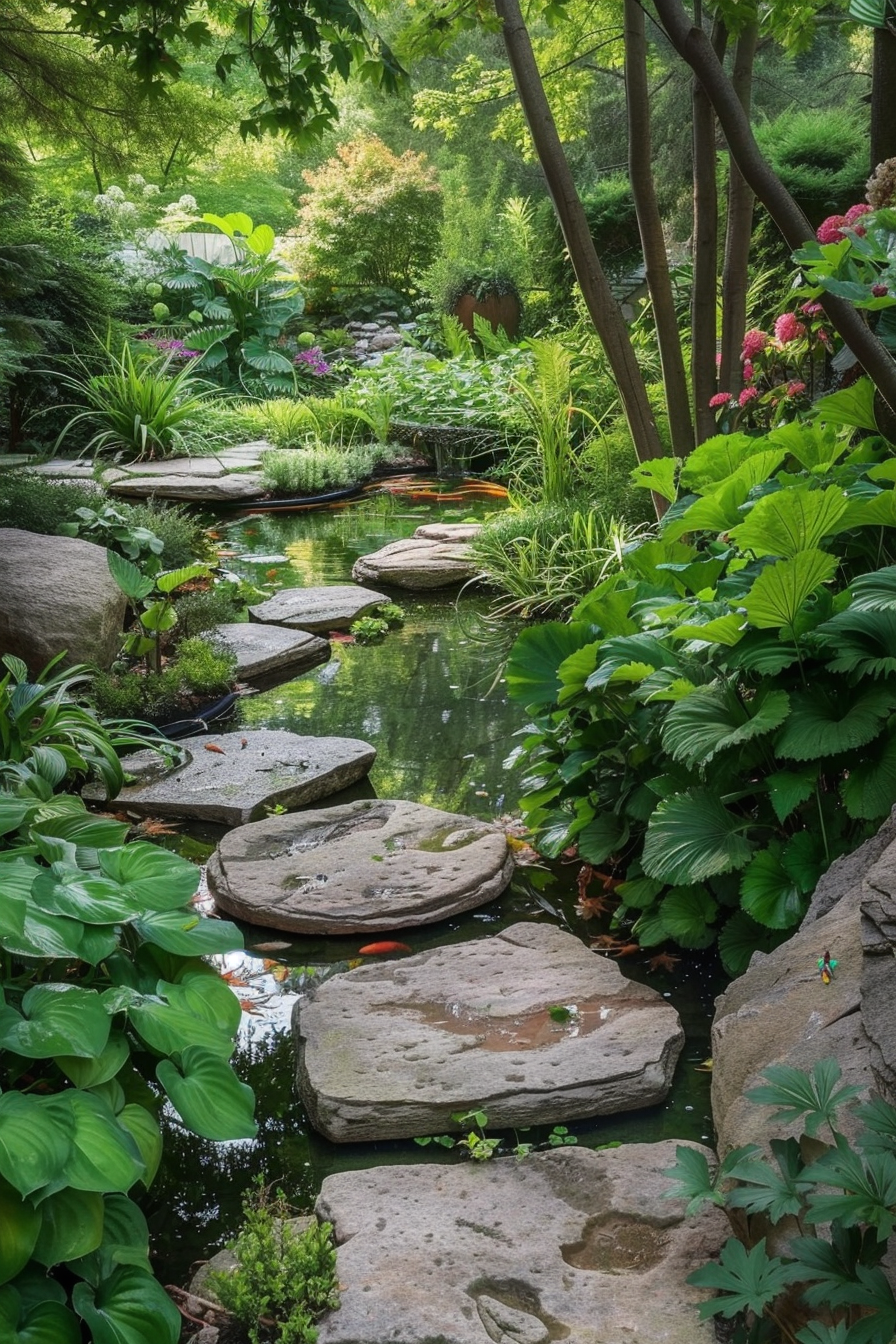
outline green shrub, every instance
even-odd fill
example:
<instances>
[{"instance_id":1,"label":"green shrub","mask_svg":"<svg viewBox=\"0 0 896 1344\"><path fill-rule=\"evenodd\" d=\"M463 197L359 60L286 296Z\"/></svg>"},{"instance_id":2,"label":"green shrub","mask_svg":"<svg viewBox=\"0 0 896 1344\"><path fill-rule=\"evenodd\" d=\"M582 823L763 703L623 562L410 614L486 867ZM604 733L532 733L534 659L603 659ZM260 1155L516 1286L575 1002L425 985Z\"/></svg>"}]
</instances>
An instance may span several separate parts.
<instances>
[{"instance_id":1,"label":"green shrub","mask_svg":"<svg viewBox=\"0 0 896 1344\"><path fill-rule=\"evenodd\" d=\"M201 637L197 635L180 639L171 666L179 677L184 688L194 694L222 693L228 689L234 678L237 662L236 655L219 641Z\"/></svg>"},{"instance_id":2,"label":"green shrub","mask_svg":"<svg viewBox=\"0 0 896 1344\"><path fill-rule=\"evenodd\" d=\"M822 115L811 109L797 110L791 109L758 131L757 138L774 170L809 215L814 225L838 207L845 208L863 198L867 173L867 123L847 108L828 107Z\"/></svg>"},{"instance_id":3,"label":"green shrub","mask_svg":"<svg viewBox=\"0 0 896 1344\"><path fill-rule=\"evenodd\" d=\"M184 639L210 631L219 625L232 623L240 619L242 603L233 586L227 583L217 583L206 590L187 594L175 600L175 608L178 618L178 627Z\"/></svg>"},{"instance_id":4,"label":"green shrub","mask_svg":"<svg viewBox=\"0 0 896 1344\"><path fill-rule=\"evenodd\" d=\"M159 537L163 544L162 559L165 568L172 569L188 566L195 558L209 558L210 545L202 523L182 505L161 501L149 501L139 504L116 504L132 526L145 528Z\"/></svg>"},{"instance_id":5,"label":"green shrub","mask_svg":"<svg viewBox=\"0 0 896 1344\"><path fill-rule=\"evenodd\" d=\"M159 671L148 671L141 667L125 668L99 673L94 677L92 695L96 711L101 718L134 718L161 723L183 716L185 706L197 696L223 695L233 683L236 665L235 655L215 642L195 635L182 639L169 660Z\"/></svg>"},{"instance_id":6,"label":"green shrub","mask_svg":"<svg viewBox=\"0 0 896 1344\"><path fill-rule=\"evenodd\" d=\"M330 1223L314 1223L303 1231L295 1231L290 1221L293 1213L279 1189L273 1196L260 1184L244 1200L244 1226L230 1247L238 1261L238 1267L230 1273L213 1273L210 1283L223 1305L247 1328L251 1344L315 1344L318 1334L313 1322L325 1312L339 1307L336 1273L336 1255ZM275 1325L262 1324L273 1319Z\"/></svg>"},{"instance_id":7,"label":"green shrub","mask_svg":"<svg viewBox=\"0 0 896 1344\"><path fill-rule=\"evenodd\" d=\"M34 473L0 470L0 527L15 528L45 535L58 535L63 525L74 520L78 508L96 509L103 499L101 492L89 482L83 485L75 482L55 481Z\"/></svg>"},{"instance_id":8,"label":"green shrub","mask_svg":"<svg viewBox=\"0 0 896 1344\"><path fill-rule=\"evenodd\" d=\"M276 448L291 449L313 441L351 443L371 436L361 412L339 397L327 398L307 397L301 399L281 398L271 399L258 404L255 412L258 429Z\"/></svg>"},{"instance_id":9,"label":"green shrub","mask_svg":"<svg viewBox=\"0 0 896 1344\"><path fill-rule=\"evenodd\" d=\"M526 706L538 724L522 752L529 769L522 806L542 851L553 858L574 842L584 862L603 865L621 879L617 923L633 923L633 934L645 947L671 939L693 949L718 940L724 964L739 974L753 950L779 940L800 921L819 877L836 857L862 843L896 802L896 658L896 543L896 497L891 447L877 436L849 449L851 426L870 420L872 387L867 383L816 403L819 416L849 426L841 436L818 423L783 425L764 437L720 435L697 448L682 467L677 500L674 460L663 458L637 469L638 480L675 500L657 536L621 553L616 570L575 608L570 625L548 624L521 633L507 668L508 693Z\"/></svg>"},{"instance_id":10,"label":"green shrub","mask_svg":"<svg viewBox=\"0 0 896 1344\"><path fill-rule=\"evenodd\" d=\"M361 482L370 476L378 462L388 458L388 452L377 445L363 445L347 448L319 444L304 449L274 450L262 453L262 475L264 488L278 495L313 495Z\"/></svg>"},{"instance_id":11,"label":"green shrub","mask_svg":"<svg viewBox=\"0 0 896 1344\"><path fill-rule=\"evenodd\" d=\"M605 517L614 517L633 525L653 523L655 514L649 495L633 484L631 474L637 465L637 459L628 426L623 417L618 417L606 431L602 430L590 437L583 447L577 450L577 465L583 486Z\"/></svg>"},{"instance_id":12,"label":"green shrub","mask_svg":"<svg viewBox=\"0 0 896 1344\"><path fill-rule=\"evenodd\" d=\"M399 354L388 354L377 367L360 371L342 394L346 402L364 410L371 401L388 395L393 419L424 424L493 427L507 424L511 431L525 423L518 411L508 405L508 387L528 373L532 363L530 351L513 347L486 360L471 355L443 360L424 356L410 360Z\"/></svg>"}]
</instances>

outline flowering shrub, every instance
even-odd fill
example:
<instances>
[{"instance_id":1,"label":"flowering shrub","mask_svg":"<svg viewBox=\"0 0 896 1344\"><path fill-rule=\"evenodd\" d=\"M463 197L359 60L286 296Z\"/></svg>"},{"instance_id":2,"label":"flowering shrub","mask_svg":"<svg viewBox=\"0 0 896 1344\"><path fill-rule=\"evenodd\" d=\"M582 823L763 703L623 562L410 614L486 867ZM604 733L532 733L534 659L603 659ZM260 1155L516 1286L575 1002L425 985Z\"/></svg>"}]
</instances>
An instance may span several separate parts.
<instances>
[{"instance_id":1,"label":"flowering shrub","mask_svg":"<svg viewBox=\"0 0 896 1344\"><path fill-rule=\"evenodd\" d=\"M817 385L824 357L830 348L830 336L823 323L823 311L819 303L810 301L800 306L799 313L788 311L776 317L772 335L757 328L747 331L742 348L744 386L737 399L728 391L720 391L710 399L709 405L718 412L720 427L730 430L740 427L770 428L782 420L794 418L799 411L807 407Z\"/></svg>"}]
</instances>

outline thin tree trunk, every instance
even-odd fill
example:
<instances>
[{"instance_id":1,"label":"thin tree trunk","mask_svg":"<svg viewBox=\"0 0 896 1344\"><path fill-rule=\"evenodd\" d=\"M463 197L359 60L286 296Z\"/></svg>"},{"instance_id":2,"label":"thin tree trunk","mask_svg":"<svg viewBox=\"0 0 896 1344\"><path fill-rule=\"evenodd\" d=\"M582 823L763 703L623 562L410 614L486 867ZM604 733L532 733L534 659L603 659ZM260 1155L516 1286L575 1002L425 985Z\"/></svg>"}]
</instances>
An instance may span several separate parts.
<instances>
[{"instance_id":1,"label":"thin tree trunk","mask_svg":"<svg viewBox=\"0 0 896 1344\"><path fill-rule=\"evenodd\" d=\"M705 33L694 25L678 0L654 0L657 13L670 42L699 77L715 109L731 153L744 177L766 209L790 246L795 249L815 235L804 214L762 155L753 135L749 120ZM860 362L890 407L896 411L896 362L866 324L859 312L846 301L826 294L822 301L832 325Z\"/></svg>"},{"instance_id":2,"label":"thin tree trunk","mask_svg":"<svg viewBox=\"0 0 896 1344\"><path fill-rule=\"evenodd\" d=\"M626 324L604 274L543 87L518 0L495 0L495 11L501 21L503 37L517 92L583 297L616 379L639 463L665 455Z\"/></svg>"},{"instance_id":3,"label":"thin tree trunk","mask_svg":"<svg viewBox=\"0 0 896 1344\"><path fill-rule=\"evenodd\" d=\"M874 29L873 66L871 108L871 171L883 160L896 156L896 34L889 28Z\"/></svg>"},{"instance_id":4,"label":"thin tree trunk","mask_svg":"<svg viewBox=\"0 0 896 1344\"><path fill-rule=\"evenodd\" d=\"M673 452L678 457L685 457L694 447L694 432L691 418L689 394L662 223L657 201L652 166L650 111L647 71L647 53L644 10L638 0L624 0L625 48L625 79L629 143L628 148L629 175L636 212L657 335Z\"/></svg>"},{"instance_id":5,"label":"thin tree trunk","mask_svg":"<svg viewBox=\"0 0 896 1344\"><path fill-rule=\"evenodd\" d=\"M718 389L716 359L717 331L718 231L718 193L717 188L715 111L697 76L692 87L693 263L693 281L691 299L691 376L694 400L694 414L698 444L716 433L716 416L708 402ZM725 54L726 36L724 25L716 18L712 31L712 46L721 60ZM695 1L695 24L700 22L700 0Z\"/></svg>"},{"instance_id":6,"label":"thin tree trunk","mask_svg":"<svg viewBox=\"0 0 896 1344\"><path fill-rule=\"evenodd\" d=\"M743 386L743 369L740 356L747 318L748 269L755 195L729 152L728 209L722 283L722 330L719 387L737 397ZM741 32L737 39L731 81L746 116L750 117L753 67L758 38L758 23L752 23Z\"/></svg>"},{"instance_id":7,"label":"thin tree trunk","mask_svg":"<svg viewBox=\"0 0 896 1344\"><path fill-rule=\"evenodd\" d=\"M91 149L91 164L94 180L99 194L103 194L104 189L97 162L95 149Z\"/></svg>"}]
</instances>

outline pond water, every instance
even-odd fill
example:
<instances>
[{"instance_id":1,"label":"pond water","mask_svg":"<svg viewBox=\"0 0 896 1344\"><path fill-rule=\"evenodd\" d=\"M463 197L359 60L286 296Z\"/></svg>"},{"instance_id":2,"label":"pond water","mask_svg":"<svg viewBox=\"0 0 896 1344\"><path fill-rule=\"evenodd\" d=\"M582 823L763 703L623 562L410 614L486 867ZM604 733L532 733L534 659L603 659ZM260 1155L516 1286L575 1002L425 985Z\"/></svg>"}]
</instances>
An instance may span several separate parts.
<instances>
[{"instance_id":1,"label":"pond water","mask_svg":"<svg viewBox=\"0 0 896 1344\"><path fill-rule=\"evenodd\" d=\"M490 819L511 818L521 782L503 764L526 720L521 708L508 702L499 670L515 628L488 622L488 597L469 589L461 593L389 594L406 610L405 624L378 644L334 643L331 661L308 674L241 702L245 725L285 728L308 734L354 736L373 742L379 752L368 781L319 805L325 806L361 796L402 798ZM313 976L347 968L366 938L301 938L246 926L246 951L221 960L246 1009L234 1065L256 1092L259 1133L254 1141L213 1144L167 1124L164 1164L144 1204L155 1243L157 1271L165 1282L182 1282L192 1261L218 1250L238 1229L243 1193L258 1173L281 1185L293 1205L309 1208L328 1173L387 1164L462 1160L438 1146L421 1147L410 1141L335 1146L313 1132L293 1091L294 1059L288 1024L296 993ZM245 515L215 525L227 567L275 592L279 587L348 582L355 558L409 534L424 521L480 520L501 503L443 486L443 495L416 485L411 493L378 494L324 513ZM651 967L646 953L623 960L625 974L654 986L677 1007L688 1037L671 1095L661 1107L572 1125L580 1145L676 1138L712 1140L708 1074L698 1068L708 1055L712 999L724 984L712 953L684 955L671 970ZM521 867L502 897L479 910L427 928L394 932L415 951L492 934L520 919L550 921L588 941L608 932L608 918L584 920L576 910L578 862ZM200 863L218 839L213 829L193 830L170 842ZM525 1139L543 1141L547 1134L531 1130Z\"/></svg>"}]
</instances>

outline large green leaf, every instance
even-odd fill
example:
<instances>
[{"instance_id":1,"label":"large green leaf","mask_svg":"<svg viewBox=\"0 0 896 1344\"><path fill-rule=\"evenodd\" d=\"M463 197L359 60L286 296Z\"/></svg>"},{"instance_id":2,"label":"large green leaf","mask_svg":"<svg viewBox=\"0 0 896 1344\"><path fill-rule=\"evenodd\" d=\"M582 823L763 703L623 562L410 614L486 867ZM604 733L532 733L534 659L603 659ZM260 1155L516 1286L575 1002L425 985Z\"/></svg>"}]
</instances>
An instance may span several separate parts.
<instances>
[{"instance_id":1,"label":"large green leaf","mask_svg":"<svg viewBox=\"0 0 896 1344\"><path fill-rule=\"evenodd\" d=\"M862 677L879 677L896 673L896 611L859 611L848 608L815 628L814 635L825 649L829 649L836 655L826 663L829 670L842 673L855 673Z\"/></svg>"},{"instance_id":2,"label":"large green leaf","mask_svg":"<svg viewBox=\"0 0 896 1344\"><path fill-rule=\"evenodd\" d=\"M744 910L761 925L775 929L791 928L801 920L805 905L802 891L783 865L781 858L781 846L776 844L755 854L743 873L741 881L741 901Z\"/></svg>"},{"instance_id":3,"label":"large green leaf","mask_svg":"<svg viewBox=\"0 0 896 1344\"><path fill-rule=\"evenodd\" d=\"M22 998L22 1014L7 1005L0 1007L0 1049L6 1049L30 1059L38 1059L61 1055L71 1055L91 1059L101 1054L109 1037L110 1021L97 991L65 983L35 984Z\"/></svg>"},{"instance_id":4,"label":"large green leaf","mask_svg":"<svg viewBox=\"0 0 896 1344\"><path fill-rule=\"evenodd\" d=\"M811 424L795 421L776 428L769 433L767 442L784 448L807 470L827 469L845 453L847 448L847 438L839 437L834 430L819 423Z\"/></svg>"},{"instance_id":5,"label":"large green leaf","mask_svg":"<svg viewBox=\"0 0 896 1344\"><path fill-rule=\"evenodd\" d=\"M142 1003L132 1005L128 1010L129 1018L138 1033L150 1048L165 1056L173 1055L192 1045L203 1046L224 1059L229 1059L234 1049L232 1038L189 1009L177 1007L146 997Z\"/></svg>"},{"instance_id":6,"label":"large green leaf","mask_svg":"<svg viewBox=\"0 0 896 1344\"><path fill-rule=\"evenodd\" d=\"M229 1035L235 1035L241 1021L242 1011L238 997L223 978L215 972L207 974L196 970L185 974L179 983L160 982L157 986L157 993L167 999L172 1005L193 1012Z\"/></svg>"},{"instance_id":7,"label":"large green leaf","mask_svg":"<svg viewBox=\"0 0 896 1344\"><path fill-rule=\"evenodd\" d=\"M102 1239L104 1215L103 1197L98 1193L69 1189L63 1189L43 1200L40 1206L42 1225L34 1252L34 1259L49 1268L69 1259L87 1254L99 1246Z\"/></svg>"},{"instance_id":8,"label":"large green leaf","mask_svg":"<svg viewBox=\"0 0 896 1344\"><path fill-rule=\"evenodd\" d=\"M147 842L138 841L119 848L99 853L99 862L103 872L111 879L124 886L127 892L146 907L153 910L167 910L185 904L196 892L199 876L196 866L179 856Z\"/></svg>"},{"instance_id":9,"label":"large green leaf","mask_svg":"<svg viewBox=\"0 0 896 1344\"><path fill-rule=\"evenodd\" d=\"M877 426L874 414L875 386L869 377L862 377L849 387L819 399L813 405L812 410L821 422L831 425L846 425L877 432ZM885 6L887 0L881 0Z\"/></svg>"},{"instance_id":10,"label":"large green leaf","mask_svg":"<svg viewBox=\"0 0 896 1344\"><path fill-rule=\"evenodd\" d=\"M824 490L796 489L780 490L759 499L750 511L745 521L731 530L730 537L742 551L751 551L756 557L773 556L791 558L804 551L817 548L825 537L838 530L837 525L847 510L848 500L841 487L830 486Z\"/></svg>"},{"instance_id":11,"label":"large green leaf","mask_svg":"<svg viewBox=\"0 0 896 1344\"><path fill-rule=\"evenodd\" d=\"M70 1090L46 1099L46 1109L60 1121L68 1120L71 1125L72 1144L65 1170L68 1184L76 1190L103 1192L125 1192L143 1176L145 1168L133 1138L117 1121L114 1112L108 1103L93 1093Z\"/></svg>"},{"instance_id":12,"label":"large green leaf","mask_svg":"<svg viewBox=\"0 0 896 1344\"><path fill-rule=\"evenodd\" d=\"M800 1266L794 1263L786 1264L779 1258L767 1256L764 1237L750 1251L738 1240L730 1238L722 1250L718 1263L709 1263L688 1275L686 1283L717 1290L717 1296L701 1303L699 1308L701 1320L719 1314L730 1318L740 1312L749 1310L759 1316L787 1286L800 1278Z\"/></svg>"},{"instance_id":13,"label":"large green leaf","mask_svg":"<svg viewBox=\"0 0 896 1344\"><path fill-rule=\"evenodd\" d=\"M772 731L783 723L789 712L789 698L786 692L778 690L759 695L751 702L742 702L734 688L720 685L698 689L673 705L666 717L662 730L663 747L677 760L681 760L690 768L706 765L720 752L739 745Z\"/></svg>"},{"instance_id":14,"label":"large green leaf","mask_svg":"<svg viewBox=\"0 0 896 1344\"><path fill-rule=\"evenodd\" d=\"M821 688L808 692L795 692L791 698L791 712L775 745L776 754L780 757L802 760L814 760L852 750L870 743L882 729L882 720L888 717L896 704L896 688L874 685L847 689L835 695Z\"/></svg>"},{"instance_id":15,"label":"large green leaf","mask_svg":"<svg viewBox=\"0 0 896 1344\"><path fill-rule=\"evenodd\" d=\"M52 1185L65 1169L71 1153L74 1127L70 1116L53 1114L48 1109L48 1100L12 1090L0 1096L0 1173L23 1197Z\"/></svg>"},{"instance_id":16,"label":"large green leaf","mask_svg":"<svg viewBox=\"0 0 896 1344\"><path fill-rule=\"evenodd\" d=\"M85 874L80 868L69 865L55 864L56 871L44 871L34 882L31 895L35 906L49 914L67 916L95 926L132 920L141 912L140 903L118 884L103 878Z\"/></svg>"},{"instance_id":17,"label":"large green leaf","mask_svg":"<svg viewBox=\"0 0 896 1344\"><path fill-rule=\"evenodd\" d=\"M707 889L701 886L674 887L662 900L659 913L666 934L684 948L696 949L708 946L714 941L717 931L713 925L719 908Z\"/></svg>"},{"instance_id":18,"label":"large green leaf","mask_svg":"<svg viewBox=\"0 0 896 1344\"><path fill-rule=\"evenodd\" d=\"M896 1227L896 1155L879 1151L861 1155L850 1148L844 1137L838 1133L835 1137L836 1147L826 1153L806 1170L806 1178L822 1187L821 1191L810 1194L808 1221L817 1225L836 1219L845 1227L867 1224L877 1229L879 1239L883 1241L891 1235ZM824 1187L834 1187L838 1194L826 1193Z\"/></svg>"},{"instance_id":19,"label":"large green leaf","mask_svg":"<svg viewBox=\"0 0 896 1344\"><path fill-rule=\"evenodd\" d=\"M108 550L106 554L108 567L113 578L125 595L134 602L147 597L154 587L153 579L147 576L132 562L117 552Z\"/></svg>"},{"instance_id":20,"label":"large green leaf","mask_svg":"<svg viewBox=\"0 0 896 1344\"><path fill-rule=\"evenodd\" d=\"M506 674L507 692L511 699L526 705L541 706L556 704L561 687L558 670L566 658L594 640L591 624L579 623L547 622L524 629L516 640L507 663Z\"/></svg>"},{"instance_id":21,"label":"large green leaf","mask_svg":"<svg viewBox=\"0 0 896 1344\"><path fill-rule=\"evenodd\" d=\"M778 1107L770 1121L788 1124L803 1119L806 1133L813 1138L823 1123L833 1128L839 1107L862 1093L862 1087L857 1085L838 1086L841 1076L840 1064L833 1058L826 1058L816 1062L809 1073L789 1065L777 1064L768 1066L760 1075L766 1080L764 1084L750 1089L744 1094L748 1100L756 1104Z\"/></svg>"},{"instance_id":22,"label":"large green leaf","mask_svg":"<svg viewBox=\"0 0 896 1344\"><path fill-rule=\"evenodd\" d=\"M767 776L766 782L771 803L779 822L784 823L798 806L812 796L816 786L818 774L817 767L807 767L799 771L780 771Z\"/></svg>"},{"instance_id":23,"label":"large green leaf","mask_svg":"<svg viewBox=\"0 0 896 1344\"><path fill-rule=\"evenodd\" d=\"M157 1173L161 1159L163 1146L160 1128L154 1116L142 1105L132 1101L125 1105L117 1116L118 1123L130 1134L136 1144L146 1168L141 1180L146 1189L150 1187ZM150 1101L154 1101L154 1094L150 1094Z\"/></svg>"},{"instance_id":24,"label":"large green leaf","mask_svg":"<svg viewBox=\"0 0 896 1344\"><path fill-rule=\"evenodd\" d=\"M61 1303L49 1300L42 1301L32 1305L25 1304L14 1286L10 1284L0 1289L0 1337L4 1344L81 1344L81 1331L75 1316Z\"/></svg>"},{"instance_id":25,"label":"large green leaf","mask_svg":"<svg viewBox=\"0 0 896 1344\"><path fill-rule=\"evenodd\" d=\"M149 1273L149 1238L146 1220L138 1206L123 1194L112 1194L102 1197L102 1237L91 1251L69 1263L68 1268L95 1287L112 1275L119 1264L135 1265Z\"/></svg>"},{"instance_id":26,"label":"large green leaf","mask_svg":"<svg viewBox=\"0 0 896 1344\"><path fill-rule=\"evenodd\" d=\"M605 811L598 814L579 831L576 837L579 857L586 863L597 864L605 862L609 857L623 848L629 836L629 827L622 818L609 811Z\"/></svg>"},{"instance_id":27,"label":"large green leaf","mask_svg":"<svg viewBox=\"0 0 896 1344\"><path fill-rule=\"evenodd\" d=\"M169 594L189 581L201 578L208 578L211 572L208 566L200 561L172 570L164 571L158 574L155 579L155 585L161 593Z\"/></svg>"},{"instance_id":28,"label":"large green leaf","mask_svg":"<svg viewBox=\"0 0 896 1344\"><path fill-rule=\"evenodd\" d=\"M0 1261L0 1284L6 1283L17 1276L29 1261L41 1230L41 1214L8 1183L0 1178Z\"/></svg>"},{"instance_id":29,"label":"large green leaf","mask_svg":"<svg viewBox=\"0 0 896 1344\"><path fill-rule=\"evenodd\" d=\"M874 742L863 752L861 760L851 764L848 774L841 784L841 795L849 817L862 820L875 820L887 815L896 802L896 732L889 731Z\"/></svg>"},{"instance_id":30,"label":"large green leaf","mask_svg":"<svg viewBox=\"0 0 896 1344\"><path fill-rule=\"evenodd\" d=\"M667 647L655 634L641 633L636 635L615 637L606 640L599 646L596 669L585 681L588 690L603 688L612 682L642 681L657 669L664 668L680 669L680 655L674 650Z\"/></svg>"},{"instance_id":31,"label":"large green leaf","mask_svg":"<svg viewBox=\"0 0 896 1344\"><path fill-rule=\"evenodd\" d=\"M268 345L262 337L254 336L241 343L240 352L244 360L250 367L263 373L287 373L292 374L294 370L291 362L285 355Z\"/></svg>"},{"instance_id":32,"label":"large green leaf","mask_svg":"<svg viewBox=\"0 0 896 1344\"><path fill-rule=\"evenodd\" d=\"M69 1055L57 1056L55 1062L77 1087L87 1089L100 1085L116 1075L129 1057L130 1047L125 1037L119 1032L111 1032L105 1047L95 1058L85 1058Z\"/></svg>"},{"instance_id":33,"label":"large green leaf","mask_svg":"<svg viewBox=\"0 0 896 1344\"><path fill-rule=\"evenodd\" d=\"M75 1310L91 1331L93 1344L178 1344L181 1330L181 1317L172 1300L152 1275L134 1265L122 1265L96 1289L84 1282L76 1284L72 1293L72 1302Z\"/></svg>"},{"instance_id":34,"label":"large green leaf","mask_svg":"<svg viewBox=\"0 0 896 1344\"><path fill-rule=\"evenodd\" d=\"M799 1216L804 1209L806 1196L813 1184L803 1176L803 1165L797 1140L792 1138L784 1140L771 1138L770 1145L778 1170L754 1154L743 1158L731 1169L730 1176L743 1184L728 1193L729 1207L744 1208L751 1214L765 1213L773 1224L788 1216Z\"/></svg>"},{"instance_id":35,"label":"large green leaf","mask_svg":"<svg viewBox=\"0 0 896 1344\"><path fill-rule=\"evenodd\" d=\"M631 478L635 485L649 489L671 503L675 501L677 492L675 482L677 463L674 458L662 457L649 460L632 469Z\"/></svg>"},{"instance_id":36,"label":"large green leaf","mask_svg":"<svg viewBox=\"0 0 896 1344\"><path fill-rule=\"evenodd\" d=\"M0 942L10 952L23 956L36 958L65 959L82 956L82 946L84 938L84 926L81 921L49 914L30 904L26 912L22 934L0 935Z\"/></svg>"},{"instance_id":37,"label":"large green leaf","mask_svg":"<svg viewBox=\"0 0 896 1344\"><path fill-rule=\"evenodd\" d=\"M747 824L724 807L716 794L708 789L693 789L662 800L650 820L645 837L642 865L646 875L675 884L687 885L704 881L709 877L745 867L754 846L741 833Z\"/></svg>"},{"instance_id":38,"label":"large green leaf","mask_svg":"<svg viewBox=\"0 0 896 1344\"><path fill-rule=\"evenodd\" d=\"M193 911L175 910L154 911L135 921L133 927L146 941L178 956L201 956L234 950L243 947L242 935L232 923L218 919L201 917Z\"/></svg>"},{"instance_id":39,"label":"large green leaf","mask_svg":"<svg viewBox=\"0 0 896 1344\"><path fill-rule=\"evenodd\" d=\"M821 551L808 549L790 558L781 560L763 570L742 602L750 622L759 629L791 629L805 601L819 586L832 578L838 567L838 558Z\"/></svg>"},{"instance_id":40,"label":"large green leaf","mask_svg":"<svg viewBox=\"0 0 896 1344\"><path fill-rule=\"evenodd\" d=\"M718 938L719 951L725 971L732 977L740 976L745 972L754 953L758 951L768 953L788 935L784 932L772 930L760 925L743 910L735 912L727 921Z\"/></svg>"},{"instance_id":41,"label":"large green leaf","mask_svg":"<svg viewBox=\"0 0 896 1344\"><path fill-rule=\"evenodd\" d=\"M850 583L851 601L850 610L854 612L860 611L896 611L896 566L888 566L858 577Z\"/></svg>"},{"instance_id":42,"label":"large green leaf","mask_svg":"<svg viewBox=\"0 0 896 1344\"><path fill-rule=\"evenodd\" d=\"M187 1127L203 1137L219 1141L253 1137L258 1129L254 1119L254 1095L251 1088L239 1082L231 1067L217 1056L199 1046L190 1046L181 1053L179 1067L167 1059L157 1065L156 1073L172 1104Z\"/></svg>"},{"instance_id":43,"label":"large green leaf","mask_svg":"<svg viewBox=\"0 0 896 1344\"><path fill-rule=\"evenodd\" d=\"M697 446L687 457L681 471L681 483L683 488L701 493L732 475L741 464L766 446L764 441L742 433L715 435Z\"/></svg>"}]
</instances>

